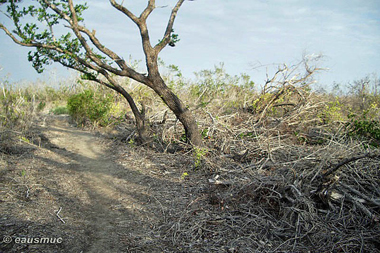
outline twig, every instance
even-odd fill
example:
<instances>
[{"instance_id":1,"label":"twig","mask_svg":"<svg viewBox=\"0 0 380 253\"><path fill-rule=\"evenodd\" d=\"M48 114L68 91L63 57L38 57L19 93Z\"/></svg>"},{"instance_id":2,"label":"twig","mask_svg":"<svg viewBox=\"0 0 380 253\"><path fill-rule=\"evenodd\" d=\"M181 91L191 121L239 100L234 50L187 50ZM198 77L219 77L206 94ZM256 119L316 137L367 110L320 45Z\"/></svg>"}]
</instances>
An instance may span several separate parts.
<instances>
[{"instance_id":1,"label":"twig","mask_svg":"<svg viewBox=\"0 0 380 253\"><path fill-rule=\"evenodd\" d=\"M66 223L63 219L59 214L61 212L62 208L61 206L58 211L55 212L57 212L56 215L61 221L61 222L65 224Z\"/></svg>"},{"instance_id":2,"label":"twig","mask_svg":"<svg viewBox=\"0 0 380 253\"><path fill-rule=\"evenodd\" d=\"M168 110L165 110L165 111L160 124L165 124L166 120L167 120Z\"/></svg>"},{"instance_id":3,"label":"twig","mask_svg":"<svg viewBox=\"0 0 380 253\"><path fill-rule=\"evenodd\" d=\"M30 190L28 186L26 185L25 185L27 189L26 194L26 198L29 198L29 192Z\"/></svg>"},{"instance_id":4,"label":"twig","mask_svg":"<svg viewBox=\"0 0 380 253\"><path fill-rule=\"evenodd\" d=\"M126 141L130 141L129 140L136 132L136 130L132 130L134 131L126 138Z\"/></svg>"},{"instance_id":5,"label":"twig","mask_svg":"<svg viewBox=\"0 0 380 253\"><path fill-rule=\"evenodd\" d=\"M163 206L159 200L153 195L151 195L159 204L161 208L162 213L164 217L165 222L166 220L166 215L165 210Z\"/></svg>"}]
</instances>

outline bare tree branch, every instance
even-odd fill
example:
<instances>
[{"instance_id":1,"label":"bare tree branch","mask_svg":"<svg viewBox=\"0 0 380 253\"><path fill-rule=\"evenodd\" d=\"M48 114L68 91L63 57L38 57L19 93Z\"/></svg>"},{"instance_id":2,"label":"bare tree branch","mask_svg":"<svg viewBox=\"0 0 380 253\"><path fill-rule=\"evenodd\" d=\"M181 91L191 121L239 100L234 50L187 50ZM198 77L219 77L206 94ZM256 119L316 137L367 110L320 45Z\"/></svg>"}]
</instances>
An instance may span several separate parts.
<instances>
[{"instance_id":1,"label":"bare tree branch","mask_svg":"<svg viewBox=\"0 0 380 253\"><path fill-rule=\"evenodd\" d=\"M139 21L146 21L148 17L152 12L155 8L155 0L149 0L148 5L141 14L139 19L141 20Z\"/></svg>"},{"instance_id":2,"label":"bare tree branch","mask_svg":"<svg viewBox=\"0 0 380 253\"><path fill-rule=\"evenodd\" d=\"M73 2L72 0L68 0L68 3L71 14L71 18L66 14L60 10L53 4L50 3L46 0L44 0L47 5L55 11L66 19L70 24L73 31L86 51L86 55L95 63L100 67L106 69L106 70L118 75L124 76L128 76L128 71L125 71L116 69L109 65L105 63L95 55L91 48L88 44L85 39L80 32L79 27L77 16L74 6Z\"/></svg>"},{"instance_id":3,"label":"bare tree branch","mask_svg":"<svg viewBox=\"0 0 380 253\"><path fill-rule=\"evenodd\" d=\"M87 28L78 25L78 30L86 34L94 45L103 53L113 60L116 64L117 63L121 70L127 69L129 68L126 64L124 60L114 52L113 51L106 47L99 41L94 32L90 32Z\"/></svg>"},{"instance_id":4,"label":"bare tree branch","mask_svg":"<svg viewBox=\"0 0 380 253\"><path fill-rule=\"evenodd\" d=\"M110 2L112 6L120 11L126 15L134 22L137 24L139 22L139 18L137 17L125 7L120 4L116 3L116 1L114 0L110 0Z\"/></svg>"},{"instance_id":5,"label":"bare tree branch","mask_svg":"<svg viewBox=\"0 0 380 253\"><path fill-rule=\"evenodd\" d=\"M183 3L185 1L183 0L179 0L176 5L173 9L167 25L166 30L162 39L160 43L157 44L154 48L157 54L170 42L170 35L173 29L174 22L179 9Z\"/></svg>"},{"instance_id":6,"label":"bare tree branch","mask_svg":"<svg viewBox=\"0 0 380 253\"><path fill-rule=\"evenodd\" d=\"M76 12L72 0L68 0L68 3L70 11L72 15L71 19L69 20L72 29L86 51L86 55L99 66L104 68L114 73L119 71L115 71L115 69L104 63L104 62L94 55L91 48L88 44L85 39L81 34L78 27L78 21Z\"/></svg>"},{"instance_id":7,"label":"bare tree branch","mask_svg":"<svg viewBox=\"0 0 380 253\"><path fill-rule=\"evenodd\" d=\"M123 72L125 72L124 76L130 77L140 82L144 83L145 76L137 72L126 64L125 60L121 58L121 57L111 50L103 45L98 39L93 32L91 32L86 28L82 26L78 26L79 31L80 31L86 34L94 45L102 52L114 61L120 68Z\"/></svg>"}]
</instances>

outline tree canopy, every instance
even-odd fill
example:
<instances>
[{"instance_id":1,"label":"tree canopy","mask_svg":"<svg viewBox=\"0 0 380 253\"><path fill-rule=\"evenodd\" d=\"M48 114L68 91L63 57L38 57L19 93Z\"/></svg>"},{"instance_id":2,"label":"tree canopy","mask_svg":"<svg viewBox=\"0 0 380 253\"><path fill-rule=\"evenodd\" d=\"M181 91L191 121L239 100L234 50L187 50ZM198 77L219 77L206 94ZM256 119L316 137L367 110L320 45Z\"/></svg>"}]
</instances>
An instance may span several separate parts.
<instances>
[{"instance_id":1,"label":"tree canopy","mask_svg":"<svg viewBox=\"0 0 380 253\"><path fill-rule=\"evenodd\" d=\"M139 28L148 73L139 73L134 69L118 54L103 44L97 36L95 30L90 30L84 23L83 13L88 9L89 4L75 4L73 0L36 0L30 5L22 6L15 1L3 1L6 5L6 14L13 22L13 29L8 29L4 24L0 23L0 27L15 43L27 47L36 48L28 53L28 59L39 74L43 71L46 65L57 62L66 67L79 71L84 79L94 81L106 86L122 94L128 101L136 118L138 128L143 128L144 122L144 116L138 109L130 94L115 80L115 76L127 77L144 84L151 88L158 94L184 125L188 138L196 145L201 143L195 120L187 108L181 101L166 85L160 74L158 67L158 55L167 45L174 46L179 40L178 35L173 33L173 27L178 11L185 0L178 0L172 10L163 36L154 46L151 42L147 24L147 20L151 13L156 9L155 0L149 0L147 6L138 16L132 13L128 8L114 0L109 0L110 4L117 10L126 15ZM57 34L58 26L62 30L69 31L61 34Z\"/></svg>"}]
</instances>

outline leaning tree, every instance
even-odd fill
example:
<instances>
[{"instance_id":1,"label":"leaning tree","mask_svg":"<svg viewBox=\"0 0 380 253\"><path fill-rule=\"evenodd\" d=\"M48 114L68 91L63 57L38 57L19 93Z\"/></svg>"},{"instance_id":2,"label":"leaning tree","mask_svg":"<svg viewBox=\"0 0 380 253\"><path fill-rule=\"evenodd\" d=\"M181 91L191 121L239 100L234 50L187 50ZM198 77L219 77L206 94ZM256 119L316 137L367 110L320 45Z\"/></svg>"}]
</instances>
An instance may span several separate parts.
<instances>
[{"instance_id":1,"label":"leaning tree","mask_svg":"<svg viewBox=\"0 0 380 253\"><path fill-rule=\"evenodd\" d=\"M116 76L130 78L147 86L155 91L183 125L189 142L197 146L202 145L202 140L194 117L184 104L171 90L165 83L158 68L158 55L166 46L175 43L176 37L173 33L173 26L177 13L185 0L179 0L172 10L162 39L155 45L151 44L147 23L147 19L156 7L155 0L149 0L145 9L137 16L131 12L128 8L114 0L109 0L110 4L137 25L140 33L147 70L147 74L140 73L130 67L122 57L102 43L93 30L84 25L83 12L88 8L88 4L74 4L73 0L35 0L33 4L26 7L15 0L0 0L0 4L7 4L5 15L12 20L12 30L0 22L0 27L17 44L36 49L28 53L28 60L32 62L34 68L39 72L44 71L44 66L53 62L57 62L64 66L80 72L82 78L99 83L121 94L127 101L134 115L139 138L144 141L148 136L148 127L143 110L139 110L131 95L127 92L117 80ZM66 33L56 34L57 29L62 32L62 28L70 30Z\"/></svg>"}]
</instances>

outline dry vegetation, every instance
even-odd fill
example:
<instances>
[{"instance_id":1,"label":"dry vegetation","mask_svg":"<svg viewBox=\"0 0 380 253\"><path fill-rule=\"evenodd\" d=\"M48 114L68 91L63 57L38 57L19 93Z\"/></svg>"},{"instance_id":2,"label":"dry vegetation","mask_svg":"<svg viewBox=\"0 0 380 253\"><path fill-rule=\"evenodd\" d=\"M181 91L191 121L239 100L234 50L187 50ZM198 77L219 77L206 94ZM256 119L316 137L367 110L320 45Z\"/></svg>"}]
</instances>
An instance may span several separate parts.
<instances>
[{"instance_id":1,"label":"dry vegetation","mask_svg":"<svg viewBox=\"0 0 380 253\"><path fill-rule=\"evenodd\" d=\"M371 79L363 79L350 86L350 93L337 95L313 92L310 88L313 76L319 70L305 61L296 66L279 68L278 72L264 84L260 93L247 76L233 77L226 74L221 65L214 70L199 72L196 81L186 81L175 66L169 67L165 80L190 107L196 116L205 144L205 148L192 148L184 142L183 128L157 97L145 87L132 83L124 83L139 103L144 106L151 126L152 142L144 146L137 146L134 141L133 119L121 98L115 97L106 121L102 118L94 122L81 118L80 124L99 130L103 137L111 138L113 149L117 149L121 155L128 153L131 160L141 161L141 171L146 163L160 164L165 168L174 168L180 187L172 191L169 186L157 187L152 195L158 205L157 212L161 218L148 228L154 236L149 248L146 241L132 241L124 237L124 243L130 245L124 250L131 252L155 251L160 252L380 252L379 236L380 194L380 156L379 95L371 89ZM33 155L40 147L28 145L28 141L36 143L34 122L38 122L44 102L54 110L72 94L87 88L104 95L107 91L86 84L67 91L55 91L62 101L47 94L48 89L37 91L3 89L1 97L2 105L2 123L0 148L1 156L1 192L16 196L24 193L21 188L10 184L8 178L15 178L13 162ZM168 205L163 202L169 193L172 200ZM151 173L166 175L162 169ZM15 199L3 197L1 201L6 202ZM28 202L24 196L20 201Z\"/></svg>"}]
</instances>

